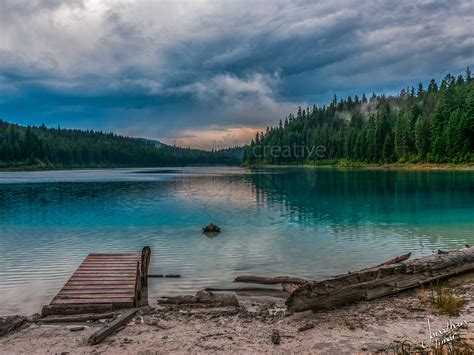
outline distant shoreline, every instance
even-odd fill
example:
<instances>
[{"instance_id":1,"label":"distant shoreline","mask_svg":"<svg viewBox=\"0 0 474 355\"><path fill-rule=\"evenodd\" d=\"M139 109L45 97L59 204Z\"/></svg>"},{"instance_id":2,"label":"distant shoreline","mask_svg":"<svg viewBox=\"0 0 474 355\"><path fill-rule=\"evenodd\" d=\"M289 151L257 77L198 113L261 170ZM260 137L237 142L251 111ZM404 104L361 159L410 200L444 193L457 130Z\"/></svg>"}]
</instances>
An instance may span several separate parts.
<instances>
[{"instance_id":1,"label":"distant shoreline","mask_svg":"<svg viewBox=\"0 0 474 355\"><path fill-rule=\"evenodd\" d=\"M195 164L197 165L181 165L147 166L90 166L72 167L50 166L32 166L10 167L0 167L0 172L28 172L51 171L56 171L79 170L92 170L115 169L153 169L164 168L203 167L216 167L220 166L231 167L241 167L238 165L231 165L215 164L201 165Z\"/></svg>"},{"instance_id":2,"label":"distant shoreline","mask_svg":"<svg viewBox=\"0 0 474 355\"><path fill-rule=\"evenodd\" d=\"M459 164L449 163L404 163L374 164L354 163L342 162L344 163L322 164L252 164L248 165L246 164L239 166L246 169L265 168L323 168L358 169L377 170L381 169L392 170L412 170L416 171L433 170L460 170L469 171L474 170L474 163L463 163ZM238 165L208 164L210 165L178 165L156 166L93 166L71 167L49 166L30 166L8 167L1 167L0 172L27 172L50 171L81 170L121 169L142 169L165 168L190 167L213 167L218 166L239 167Z\"/></svg>"},{"instance_id":3,"label":"distant shoreline","mask_svg":"<svg viewBox=\"0 0 474 355\"><path fill-rule=\"evenodd\" d=\"M413 170L417 171L432 170L465 170L469 171L474 170L474 163L464 163L460 164L448 163L400 163L378 164L349 163L345 162L344 163L326 164L287 164L283 165L273 164L256 164L243 166L246 168L320 168L342 168L340 169L351 168L374 170L384 169L391 170Z\"/></svg>"}]
</instances>

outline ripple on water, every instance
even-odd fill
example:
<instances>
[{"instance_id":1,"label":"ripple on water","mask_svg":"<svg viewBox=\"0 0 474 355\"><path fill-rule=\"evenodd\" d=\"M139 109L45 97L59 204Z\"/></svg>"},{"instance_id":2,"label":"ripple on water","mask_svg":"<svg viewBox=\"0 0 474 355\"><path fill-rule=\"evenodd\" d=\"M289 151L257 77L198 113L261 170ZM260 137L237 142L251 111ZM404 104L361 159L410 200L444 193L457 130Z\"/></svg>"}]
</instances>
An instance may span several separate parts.
<instances>
[{"instance_id":1,"label":"ripple on water","mask_svg":"<svg viewBox=\"0 0 474 355\"><path fill-rule=\"evenodd\" d=\"M466 243L473 244L474 186L473 174L414 173L406 174L333 170L289 169L249 171L236 168L181 168L169 170L136 170L120 169L84 171L19 173L0 173L0 288L2 295L0 314L39 312L40 305L47 304L89 252L139 251L145 244L152 247L151 273L175 273L183 275L178 279L151 279L149 294L152 299L162 295L194 292L205 287L231 287L233 279L240 274L257 274L261 275L290 274L319 279L374 264L410 250L415 257L428 254L440 249L456 248ZM212 240L201 234L201 227L211 221L220 224L224 232Z\"/></svg>"}]
</instances>

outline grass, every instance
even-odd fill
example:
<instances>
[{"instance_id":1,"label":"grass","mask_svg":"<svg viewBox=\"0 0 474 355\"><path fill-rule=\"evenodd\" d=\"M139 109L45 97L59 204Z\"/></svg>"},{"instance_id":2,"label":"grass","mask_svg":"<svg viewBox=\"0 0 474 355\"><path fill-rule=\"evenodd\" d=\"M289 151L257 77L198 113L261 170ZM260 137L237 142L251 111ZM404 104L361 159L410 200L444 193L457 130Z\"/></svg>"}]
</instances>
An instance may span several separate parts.
<instances>
[{"instance_id":1,"label":"grass","mask_svg":"<svg viewBox=\"0 0 474 355\"><path fill-rule=\"evenodd\" d=\"M450 291L443 291L437 295L434 301L434 305L440 312L445 313L452 315L454 314L458 314L462 304L461 300L454 293Z\"/></svg>"},{"instance_id":2,"label":"grass","mask_svg":"<svg viewBox=\"0 0 474 355\"><path fill-rule=\"evenodd\" d=\"M435 285L431 284L430 287L430 291L422 287L418 294L419 301L423 304L431 304L439 311L446 314L453 315L459 314L461 308L463 303L461 299L451 290L444 288L440 282L437 282Z\"/></svg>"},{"instance_id":3,"label":"grass","mask_svg":"<svg viewBox=\"0 0 474 355\"><path fill-rule=\"evenodd\" d=\"M389 344L388 348L380 349L374 353L380 354L409 355L415 354L432 355L469 355L473 354L474 350L473 346L467 343L461 339L457 339L457 340L447 344L444 344L438 347L422 348L419 344L415 344L407 340L401 341L395 341Z\"/></svg>"}]
</instances>

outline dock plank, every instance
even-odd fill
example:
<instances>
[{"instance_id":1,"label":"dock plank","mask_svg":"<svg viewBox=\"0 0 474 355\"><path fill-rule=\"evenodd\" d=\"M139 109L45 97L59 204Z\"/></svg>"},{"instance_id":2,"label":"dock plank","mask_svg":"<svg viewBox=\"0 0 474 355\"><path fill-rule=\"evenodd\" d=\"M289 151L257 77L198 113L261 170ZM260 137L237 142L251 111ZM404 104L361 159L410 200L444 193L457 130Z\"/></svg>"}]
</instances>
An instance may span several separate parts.
<instances>
[{"instance_id":1,"label":"dock plank","mask_svg":"<svg viewBox=\"0 0 474 355\"><path fill-rule=\"evenodd\" d=\"M63 290L65 289L61 290L61 295L66 294L64 295L95 294L125 294L134 296L134 290L132 289L93 289L71 290Z\"/></svg>"},{"instance_id":2,"label":"dock plank","mask_svg":"<svg viewBox=\"0 0 474 355\"><path fill-rule=\"evenodd\" d=\"M86 257L63 287L53 299L48 307L60 307L70 305L75 306L111 304L113 308L134 307L137 303L140 296L141 268L140 264L143 259L141 253L91 253Z\"/></svg>"},{"instance_id":3,"label":"dock plank","mask_svg":"<svg viewBox=\"0 0 474 355\"><path fill-rule=\"evenodd\" d=\"M133 302L134 294L134 293L112 294L100 293L102 294L85 293L87 294L78 294L74 293L72 294L66 293L62 293L56 297L58 298L56 299L72 299L76 300L81 299L93 299L97 298L102 299L113 298L111 299L124 298L131 299Z\"/></svg>"},{"instance_id":4,"label":"dock plank","mask_svg":"<svg viewBox=\"0 0 474 355\"><path fill-rule=\"evenodd\" d=\"M88 304L108 304L112 303L115 308L130 308L134 307L134 298L110 298L102 299L90 298L88 299L56 299L54 302L55 305L65 305Z\"/></svg>"}]
</instances>

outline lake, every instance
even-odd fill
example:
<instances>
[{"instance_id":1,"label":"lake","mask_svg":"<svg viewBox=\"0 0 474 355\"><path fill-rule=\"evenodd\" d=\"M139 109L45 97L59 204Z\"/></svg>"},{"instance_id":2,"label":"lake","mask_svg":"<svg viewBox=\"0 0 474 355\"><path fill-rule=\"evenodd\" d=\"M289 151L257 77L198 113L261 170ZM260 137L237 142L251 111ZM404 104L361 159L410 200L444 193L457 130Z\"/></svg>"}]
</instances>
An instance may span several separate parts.
<instances>
[{"instance_id":1,"label":"lake","mask_svg":"<svg viewBox=\"0 0 474 355\"><path fill-rule=\"evenodd\" d=\"M178 279L150 279L150 302L160 295L190 293L205 287L231 287L233 278L241 274L274 275L294 275L318 279L373 265L408 251L415 257L431 254L439 249L451 249L474 243L474 171L424 171L305 168L246 169L229 167L193 167L188 168L118 169L30 172L0 172L0 314L33 313L49 302L89 252L138 251L146 244L152 248L151 273L171 273L183 275ZM223 233L211 239L201 233L201 228L211 222L221 225Z\"/></svg>"}]
</instances>

